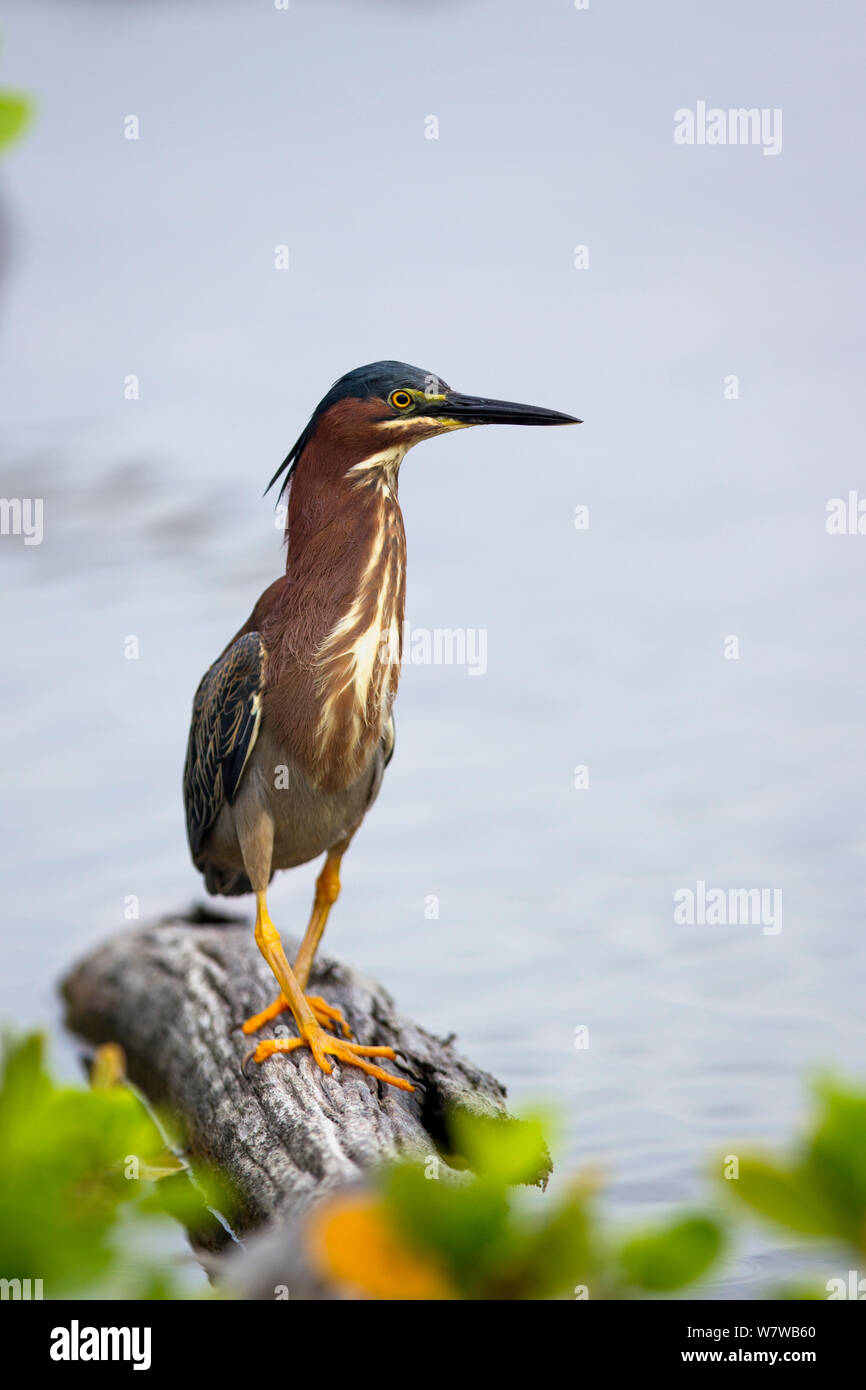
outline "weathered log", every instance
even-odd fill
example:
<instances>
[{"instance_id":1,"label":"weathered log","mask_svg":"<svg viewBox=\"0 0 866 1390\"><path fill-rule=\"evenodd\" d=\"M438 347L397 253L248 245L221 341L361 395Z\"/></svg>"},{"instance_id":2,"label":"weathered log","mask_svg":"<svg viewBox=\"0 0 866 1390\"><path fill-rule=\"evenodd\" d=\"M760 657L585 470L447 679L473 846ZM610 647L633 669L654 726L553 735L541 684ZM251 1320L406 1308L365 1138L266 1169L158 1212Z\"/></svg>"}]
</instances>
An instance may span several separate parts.
<instances>
[{"instance_id":1,"label":"weathered log","mask_svg":"<svg viewBox=\"0 0 866 1390\"><path fill-rule=\"evenodd\" d=\"M436 1155L447 1163L443 1117L450 1107L462 1106L491 1119L505 1116L503 1086L456 1052L451 1039L439 1039L396 1012L389 994L351 967L321 956L316 963L309 989L341 1008L357 1039L394 1048L402 1062L383 1065L409 1077L416 1089L411 1093L396 1090L346 1065L323 1075L305 1049L273 1058L243 1074L240 1063L251 1041L236 1030L239 1022L272 1000L275 984L246 924L201 915L170 920L114 937L75 967L63 982L68 1027L91 1043L118 1042L126 1053L130 1077L150 1101L182 1122L190 1159L216 1165L229 1176L241 1200L232 1222L240 1237L275 1219L282 1230L294 1225L315 1197L363 1178L373 1166L397 1157ZM294 1032L292 1020L271 1029ZM296 947L286 939L289 957Z\"/></svg>"}]
</instances>

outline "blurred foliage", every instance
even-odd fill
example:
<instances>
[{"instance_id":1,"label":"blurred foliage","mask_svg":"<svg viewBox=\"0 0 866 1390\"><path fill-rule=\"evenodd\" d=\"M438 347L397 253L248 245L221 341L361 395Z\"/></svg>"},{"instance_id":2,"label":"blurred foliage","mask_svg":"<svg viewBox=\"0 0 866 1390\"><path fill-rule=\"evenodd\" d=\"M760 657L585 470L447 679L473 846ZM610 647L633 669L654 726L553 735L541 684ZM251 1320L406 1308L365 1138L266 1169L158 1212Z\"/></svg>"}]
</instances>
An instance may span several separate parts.
<instances>
[{"instance_id":1,"label":"blurred foliage","mask_svg":"<svg viewBox=\"0 0 866 1390\"><path fill-rule=\"evenodd\" d=\"M110 1046L98 1052L91 1090L56 1084L45 1068L42 1037L35 1035L5 1042L0 1083L0 1276L43 1280L44 1297L95 1296L108 1289L113 1297L172 1298L182 1295L175 1281L146 1250L174 1218L195 1229L204 1221L211 1205L225 1211L230 1198L224 1184L197 1170L194 1185L183 1163L168 1151L160 1131L135 1094L123 1083L122 1052ZM131 1249L143 1253L130 1261Z\"/></svg>"},{"instance_id":2,"label":"blurred foliage","mask_svg":"<svg viewBox=\"0 0 866 1390\"><path fill-rule=\"evenodd\" d=\"M23 133L33 114L33 102L23 93L8 91L0 91L0 154L13 145Z\"/></svg>"},{"instance_id":3,"label":"blurred foliage","mask_svg":"<svg viewBox=\"0 0 866 1390\"><path fill-rule=\"evenodd\" d=\"M23 133L30 119L32 112L32 105L29 99L22 94L5 91L0 91L0 154L14 144Z\"/></svg>"},{"instance_id":4,"label":"blurred foliage","mask_svg":"<svg viewBox=\"0 0 866 1390\"><path fill-rule=\"evenodd\" d=\"M667 1293L683 1288L697 1281L714 1263L722 1248L722 1233L718 1222L703 1215L695 1215L681 1218L627 1241L621 1249L621 1259L627 1281L631 1286L652 1293Z\"/></svg>"},{"instance_id":5,"label":"blurred foliage","mask_svg":"<svg viewBox=\"0 0 866 1390\"><path fill-rule=\"evenodd\" d=\"M542 1183L550 1165L545 1141L549 1120L481 1119L460 1110L448 1118L448 1149L461 1171L432 1153L424 1164L404 1162L385 1168L364 1188L340 1193L315 1206L306 1228L309 1255L322 1276L357 1297L390 1300L528 1300L692 1296L698 1283L716 1268L728 1241L726 1217L715 1211L682 1211L637 1232L613 1233L597 1212L597 1178L587 1172L554 1196L529 1195L518 1186ZM213 1174L191 1171L167 1146L160 1127L125 1081L123 1051L111 1044L98 1050L88 1089L57 1084L45 1069L42 1037L35 1035L5 1044L0 1083L0 1277L43 1280L44 1297L178 1298L189 1295L152 1247L171 1217L193 1232L213 1221L212 1208L231 1218L232 1195ZM727 1154L722 1165L735 1203L799 1236L841 1251L845 1268L836 1271L837 1297L857 1297L848 1269L866 1255L866 1093L827 1078L815 1088L814 1116L807 1131L787 1159ZM775 1294L790 1299L827 1298L830 1287L798 1282Z\"/></svg>"},{"instance_id":6,"label":"blurred foliage","mask_svg":"<svg viewBox=\"0 0 866 1390\"><path fill-rule=\"evenodd\" d=\"M749 1154L739 1157L737 1178L725 1184L734 1197L759 1215L796 1233L849 1247L862 1260L866 1253L866 1094L826 1077L815 1085L812 1124L787 1160L781 1161Z\"/></svg>"},{"instance_id":7,"label":"blurred foliage","mask_svg":"<svg viewBox=\"0 0 866 1390\"><path fill-rule=\"evenodd\" d=\"M539 1214L514 1194L514 1184L535 1182L548 1165L542 1122L489 1121L459 1110L449 1118L450 1148L462 1155L474 1175L446 1176L434 1158L422 1166L404 1162L381 1173L378 1192L341 1195L314 1211L308 1230L309 1252L321 1273L364 1297L395 1299L540 1300L563 1298L628 1298L678 1289L699 1280L716 1258L724 1242L720 1225L709 1216L691 1216L647 1230L624 1241L611 1240L602 1229L595 1208L596 1181L590 1174L577 1178Z\"/></svg>"},{"instance_id":8,"label":"blurred foliage","mask_svg":"<svg viewBox=\"0 0 866 1390\"><path fill-rule=\"evenodd\" d=\"M441 1176L435 1160L424 1165L400 1164L382 1174L377 1192L340 1197L316 1210L309 1228L309 1251L321 1272L361 1297L474 1299L629 1298L692 1294L702 1278L716 1269L727 1242L727 1220L720 1211L684 1212L624 1238L612 1238L599 1220L592 1177L579 1178L539 1216L514 1197L514 1184L533 1182L545 1168L546 1152L541 1124L490 1123L460 1112L450 1118L452 1146L476 1176ZM792 1233L839 1249L846 1266L866 1255L866 1093L827 1079L816 1088L814 1122L787 1163L743 1154L725 1185L741 1204ZM775 1292L789 1299L827 1298L829 1288L802 1283Z\"/></svg>"}]
</instances>

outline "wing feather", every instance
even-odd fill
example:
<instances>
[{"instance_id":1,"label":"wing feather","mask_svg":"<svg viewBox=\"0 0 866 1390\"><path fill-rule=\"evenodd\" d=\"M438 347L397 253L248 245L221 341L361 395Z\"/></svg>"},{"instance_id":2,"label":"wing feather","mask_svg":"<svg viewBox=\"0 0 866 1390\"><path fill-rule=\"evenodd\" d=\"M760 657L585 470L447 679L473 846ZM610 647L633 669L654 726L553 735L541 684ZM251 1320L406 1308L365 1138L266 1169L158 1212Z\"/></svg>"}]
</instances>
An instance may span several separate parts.
<instances>
[{"instance_id":1,"label":"wing feather","mask_svg":"<svg viewBox=\"0 0 866 1390\"><path fill-rule=\"evenodd\" d=\"M259 731L265 676L266 651L259 632L250 632L243 635L210 667L200 683L195 696L184 771L184 798L188 837L193 859L200 869L199 856L203 842L225 804L233 803Z\"/></svg>"}]
</instances>

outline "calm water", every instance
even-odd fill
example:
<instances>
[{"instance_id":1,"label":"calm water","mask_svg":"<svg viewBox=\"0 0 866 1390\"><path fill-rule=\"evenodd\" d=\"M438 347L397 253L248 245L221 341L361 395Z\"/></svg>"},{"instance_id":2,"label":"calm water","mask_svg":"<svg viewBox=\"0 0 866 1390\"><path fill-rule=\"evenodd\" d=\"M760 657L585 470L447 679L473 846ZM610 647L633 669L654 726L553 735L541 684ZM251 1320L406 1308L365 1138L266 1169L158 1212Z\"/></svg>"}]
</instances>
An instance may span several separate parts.
<instances>
[{"instance_id":1,"label":"calm water","mask_svg":"<svg viewBox=\"0 0 866 1390\"><path fill-rule=\"evenodd\" d=\"M10 1020L57 1025L56 981L74 957L122 926L128 894L149 918L202 897L185 845L179 784L191 696L202 672L282 566L280 534L261 489L333 377L359 362L394 355L433 369L461 389L536 401L586 416L576 431L469 431L410 453L400 483L409 541L408 616L413 628L484 629L488 670L420 664L405 668L397 708L397 751L378 804L351 851L325 947L383 980L406 1011L460 1044L507 1084L514 1105L545 1098L563 1117L558 1174L584 1163L603 1168L611 1214L626 1221L702 1195L708 1158L744 1141L783 1142L804 1117L804 1076L821 1063L863 1075L864 538L827 536L824 504L863 481L859 412L863 275L846 172L846 86L857 56L823 31L826 88L799 75L814 35L794 17L780 49L750 11L753 57L724 32L713 70L699 68L709 37L680 27L669 51L642 10L631 31L558 13L540 38L523 8L508 5L513 41L489 33L487 6L466 7L463 52L433 33L425 59L399 57L389 6L323 6L252 18L239 2L208 7L60 7L10 5L3 58L9 81L39 93L40 123L9 164L5 195L3 495L44 498L44 543L2 537L3 934L0 938L0 1014ZM755 150L675 150L670 112L711 88L736 97L760 76L768 105L785 104L789 146L774 160ZM695 884L780 891L783 929L676 924L674 893ZM755 1230L715 1290L728 1296L793 1268L774 1236ZM303 928L315 871L310 865L277 879L271 912L287 930ZM368 22L379 37L362 84L352 62ZM422 136L425 113L440 111L443 135L434 149ZM338 14L343 28L326 71L318 57ZM591 272L571 268L575 242L591 242ZM291 271L273 270L273 246L290 244ZM126 113L140 114L141 140L123 141ZM58 1063L71 1074L75 1049L58 1034ZM723 378L741 376L740 400L724 400ZM518 88L545 96L518 109L508 95ZM129 373L141 379L140 401L122 399ZM492 46L483 65L470 61L483 32ZM590 507L589 530L574 529L575 505ZM739 637L739 660L724 659L728 636ZM666 78L636 58L650 49Z\"/></svg>"}]
</instances>

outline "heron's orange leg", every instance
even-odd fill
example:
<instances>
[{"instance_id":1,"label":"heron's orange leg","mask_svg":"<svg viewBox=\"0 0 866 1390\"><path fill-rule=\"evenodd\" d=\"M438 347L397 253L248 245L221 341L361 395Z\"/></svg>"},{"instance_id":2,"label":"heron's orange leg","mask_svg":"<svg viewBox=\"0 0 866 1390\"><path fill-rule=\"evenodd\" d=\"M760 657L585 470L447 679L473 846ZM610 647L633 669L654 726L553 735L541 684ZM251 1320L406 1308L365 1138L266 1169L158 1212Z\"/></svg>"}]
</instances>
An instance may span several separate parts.
<instances>
[{"instance_id":1,"label":"heron's orange leg","mask_svg":"<svg viewBox=\"0 0 866 1390\"><path fill-rule=\"evenodd\" d=\"M340 893L339 867L342 855L330 851L317 880L313 907L305 934L293 966L294 976L301 988L305 989L308 983L314 956L327 922L330 910ZM345 1037L351 1037L351 1031L340 1010L328 1004L322 997L308 995L307 999L319 1024L334 1031L340 1029ZM291 1007L283 994L259 1013L246 1020L242 1026L244 1034L254 1033Z\"/></svg>"},{"instance_id":2,"label":"heron's orange leg","mask_svg":"<svg viewBox=\"0 0 866 1390\"><path fill-rule=\"evenodd\" d=\"M260 1062L277 1053L289 1053L303 1046L308 1046L318 1066L329 1075L332 1071L331 1056L343 1063L354 1066L379 1079L404 1090L414 1090L410 1083L365 1060L369 1057L380 1057L395 1060L396 1053L389 1047L355 1044L330 1035L318 1020L285 955L279 934L268 913L265 892L256 893L257 910L255 932L256 942L278 981L284 998L297 1024L299 1037L264 1040L245 1058Z\"/></svg>"},{"instance_id":3,"label":"heron's orange leg","mask_svg":"<svg viewBox=\"0 0 866 1390\"><path fill-rule=\"evenodd\" d=\"M308 984L314 957L326 925L331 908L339 896L341 886L339 872L342 854L330 850L317 880L313 907L306 931L293 967L296 976L303 989Z\"/></svg>"}]
</instances>

